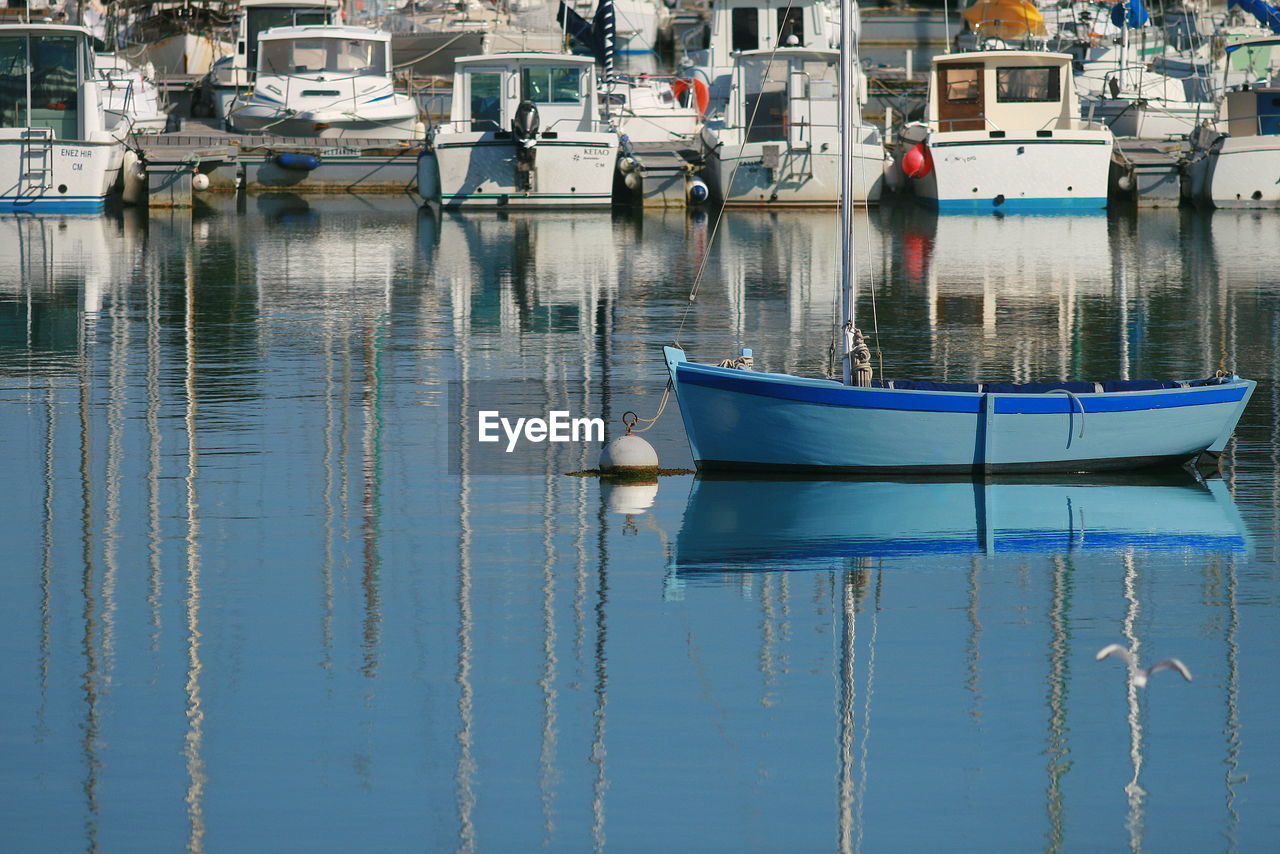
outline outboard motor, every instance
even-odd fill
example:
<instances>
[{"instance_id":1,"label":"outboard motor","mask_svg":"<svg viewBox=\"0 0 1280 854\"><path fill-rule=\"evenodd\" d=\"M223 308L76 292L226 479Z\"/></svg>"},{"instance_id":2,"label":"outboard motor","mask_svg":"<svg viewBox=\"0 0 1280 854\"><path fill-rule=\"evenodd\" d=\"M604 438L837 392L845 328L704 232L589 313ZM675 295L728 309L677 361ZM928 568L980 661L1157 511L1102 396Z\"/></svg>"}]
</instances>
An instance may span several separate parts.
<instances>
[{"instance_id":1,"label":"outboard motor","mask_svg":"<svg viewBox=\"0 0 1280 854\"><path fill-rule=\"evenodd\" d=\"M518 106L512 122L512 130L515 143L516 175L516 185L518 190L529 191L532 187L532 174L535 164L537 138L539 127L539 116L535 103L524 99Z\"/></svg>"}]
</instances>

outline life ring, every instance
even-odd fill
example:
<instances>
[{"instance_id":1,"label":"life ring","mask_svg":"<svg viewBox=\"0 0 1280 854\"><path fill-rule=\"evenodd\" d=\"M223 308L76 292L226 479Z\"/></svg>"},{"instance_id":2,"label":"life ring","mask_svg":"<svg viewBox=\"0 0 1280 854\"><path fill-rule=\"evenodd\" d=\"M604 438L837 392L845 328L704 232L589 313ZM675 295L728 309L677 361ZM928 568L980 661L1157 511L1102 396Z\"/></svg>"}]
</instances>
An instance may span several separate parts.
<instances>
[{"instance_id":1,"label":"life ring","mask_svg":"<svg viewBox=\"0 0 1280 854\"><path fill-rule=\"evenodd\" d=\"M672 91L677 100L686 105L686 93L692 89L699 115L706 115L709 104L709 86L701 79L680 77L674 80L672 84Z\"/></svg>"}]
</instances>

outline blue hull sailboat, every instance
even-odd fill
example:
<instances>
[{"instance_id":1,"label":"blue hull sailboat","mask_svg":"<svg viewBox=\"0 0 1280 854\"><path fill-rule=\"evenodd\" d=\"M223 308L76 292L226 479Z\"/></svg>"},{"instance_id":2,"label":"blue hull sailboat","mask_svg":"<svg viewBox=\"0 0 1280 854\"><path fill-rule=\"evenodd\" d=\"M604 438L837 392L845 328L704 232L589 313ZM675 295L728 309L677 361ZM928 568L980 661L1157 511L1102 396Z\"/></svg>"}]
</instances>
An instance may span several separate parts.
<instances>
[{"instance_id":1,"label":"blue hull sailboat","mask_svg":"<svg viewBox=\"0 0 1280 854\"><path fill-rule=\"evenodd\" d=\"M1221 452L1257 384L1234 376L1185 382L1133 381L1002 384L875 382L869 387L850 386L842 382L697 364L687 361L683 351L669 346L664 350L693 456L699 470L771 470L837 474L1102 471L1188 462L1203 451Z\"/></svg>"},{"instance_id":2,"label":"blue hull sailboat","mask_svg":"<svg viewBox=\"0 0 1280 854\"><path fill-rule=\"evenodd\" d=\"M968 384L873 380L869 350L854 322L852 205L842 205L843 379L831 380L753 371L747 358L720 367L690 362L678 347L665 348L666 361L695 463L700 470L795 471L822 474L1069 472L1116 470L1189 462L1203 452L1222 452L1257 384L1232 374L1190 381L1118 380L1105 382L997 383ZM841 127L853 126L852 98L848 97L853 41L846 14L841 43ZM848 198L852 180L849 157L843 155L842 196Z\"/></svg>"}]
</instances>

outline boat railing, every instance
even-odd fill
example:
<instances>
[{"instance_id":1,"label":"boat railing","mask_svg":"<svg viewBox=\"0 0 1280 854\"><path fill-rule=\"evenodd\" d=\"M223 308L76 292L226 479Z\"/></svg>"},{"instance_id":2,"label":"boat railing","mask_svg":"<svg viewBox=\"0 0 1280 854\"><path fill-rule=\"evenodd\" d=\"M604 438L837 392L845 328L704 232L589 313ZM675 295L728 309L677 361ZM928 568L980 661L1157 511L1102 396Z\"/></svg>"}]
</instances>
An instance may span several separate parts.
<instances>
[{"instance_id":1,"label":"boat railing","mask_svg":"<svg viewBox=\"0 0 1280 854\"><path fill-rule=\"evenodd\" d=\"M961 117L937 119L938 132L967 131L983 131L996 134L1003 134L1008 131L994 122L990 117L984 114ZM1038 134L1048 131L1067 129L1085 129L1094 122L1091 116L1087 118L1077 113L1064 116L1056 114L1047 118L1038 128L1031 128ZM954 127L961 122L970 125L963 127ZM983 127L976 127L972 124L980 121Z\"/></svg>"},{"instance_id":2,"label":"boat railing","mask_svg":"<svg viewBox=\"0 0 1280 854\"><path fill-rule=\"evenodd\" d=\"M441 121L435 126L440 131L454 133L479 133L494 132L501 140L512 135L511 129L503 126L497 121L490 119L462 119ZM560 118L539 129L539 137L544 137L547 133L576 132L609 133L613 130L607 122L594 120L584 122L580 119L570 118ZM565 129L565 125L572 126Z\"/></svg>"}]
</instances>

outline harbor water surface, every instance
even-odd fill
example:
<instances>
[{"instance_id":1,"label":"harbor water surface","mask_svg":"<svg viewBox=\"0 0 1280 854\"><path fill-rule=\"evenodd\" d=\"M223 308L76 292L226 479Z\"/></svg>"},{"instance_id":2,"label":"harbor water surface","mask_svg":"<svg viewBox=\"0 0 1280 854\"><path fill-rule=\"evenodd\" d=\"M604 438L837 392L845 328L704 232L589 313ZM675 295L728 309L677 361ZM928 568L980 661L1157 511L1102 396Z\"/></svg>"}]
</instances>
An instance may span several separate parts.
<instances>
[{"instance_id":1,"label":"harbor water surface","mask_svg":"<svg viewBox=\"0 0 1280 854\"><path fill-rule=\"evenodd\" d=\"M566 409L605 420L614 437L627 410L652 418L666 382L660 346L678 339L694 359L719 362L748 346L763 369L826 374L839 282L836 212L705 212L443 213L394 197L216 199L193 212L118 212L96 217L0 217L0 531L5 557L0 584L0 851L620 851L1269 851L1280 834L1280 572L1279 218L1272 214L1159 210L1077 217L944 217L896 203L858 215L859 317L885 375L944 380L1203 376L1230 369L1260 382L1219 470L1083 478L870 482L662 478L657 486L613 487L565 473L594 466L600 443L529 447L514 455L458 441L457 402L491 398L515 417ZM1195 678L1160 672L1138 690L1119 661L1093 655L1113 641L1135 649L1145 665L1176 655ZM674 400L647 434L667 467L692 466Z\"/></svg>"}]
</instances>

